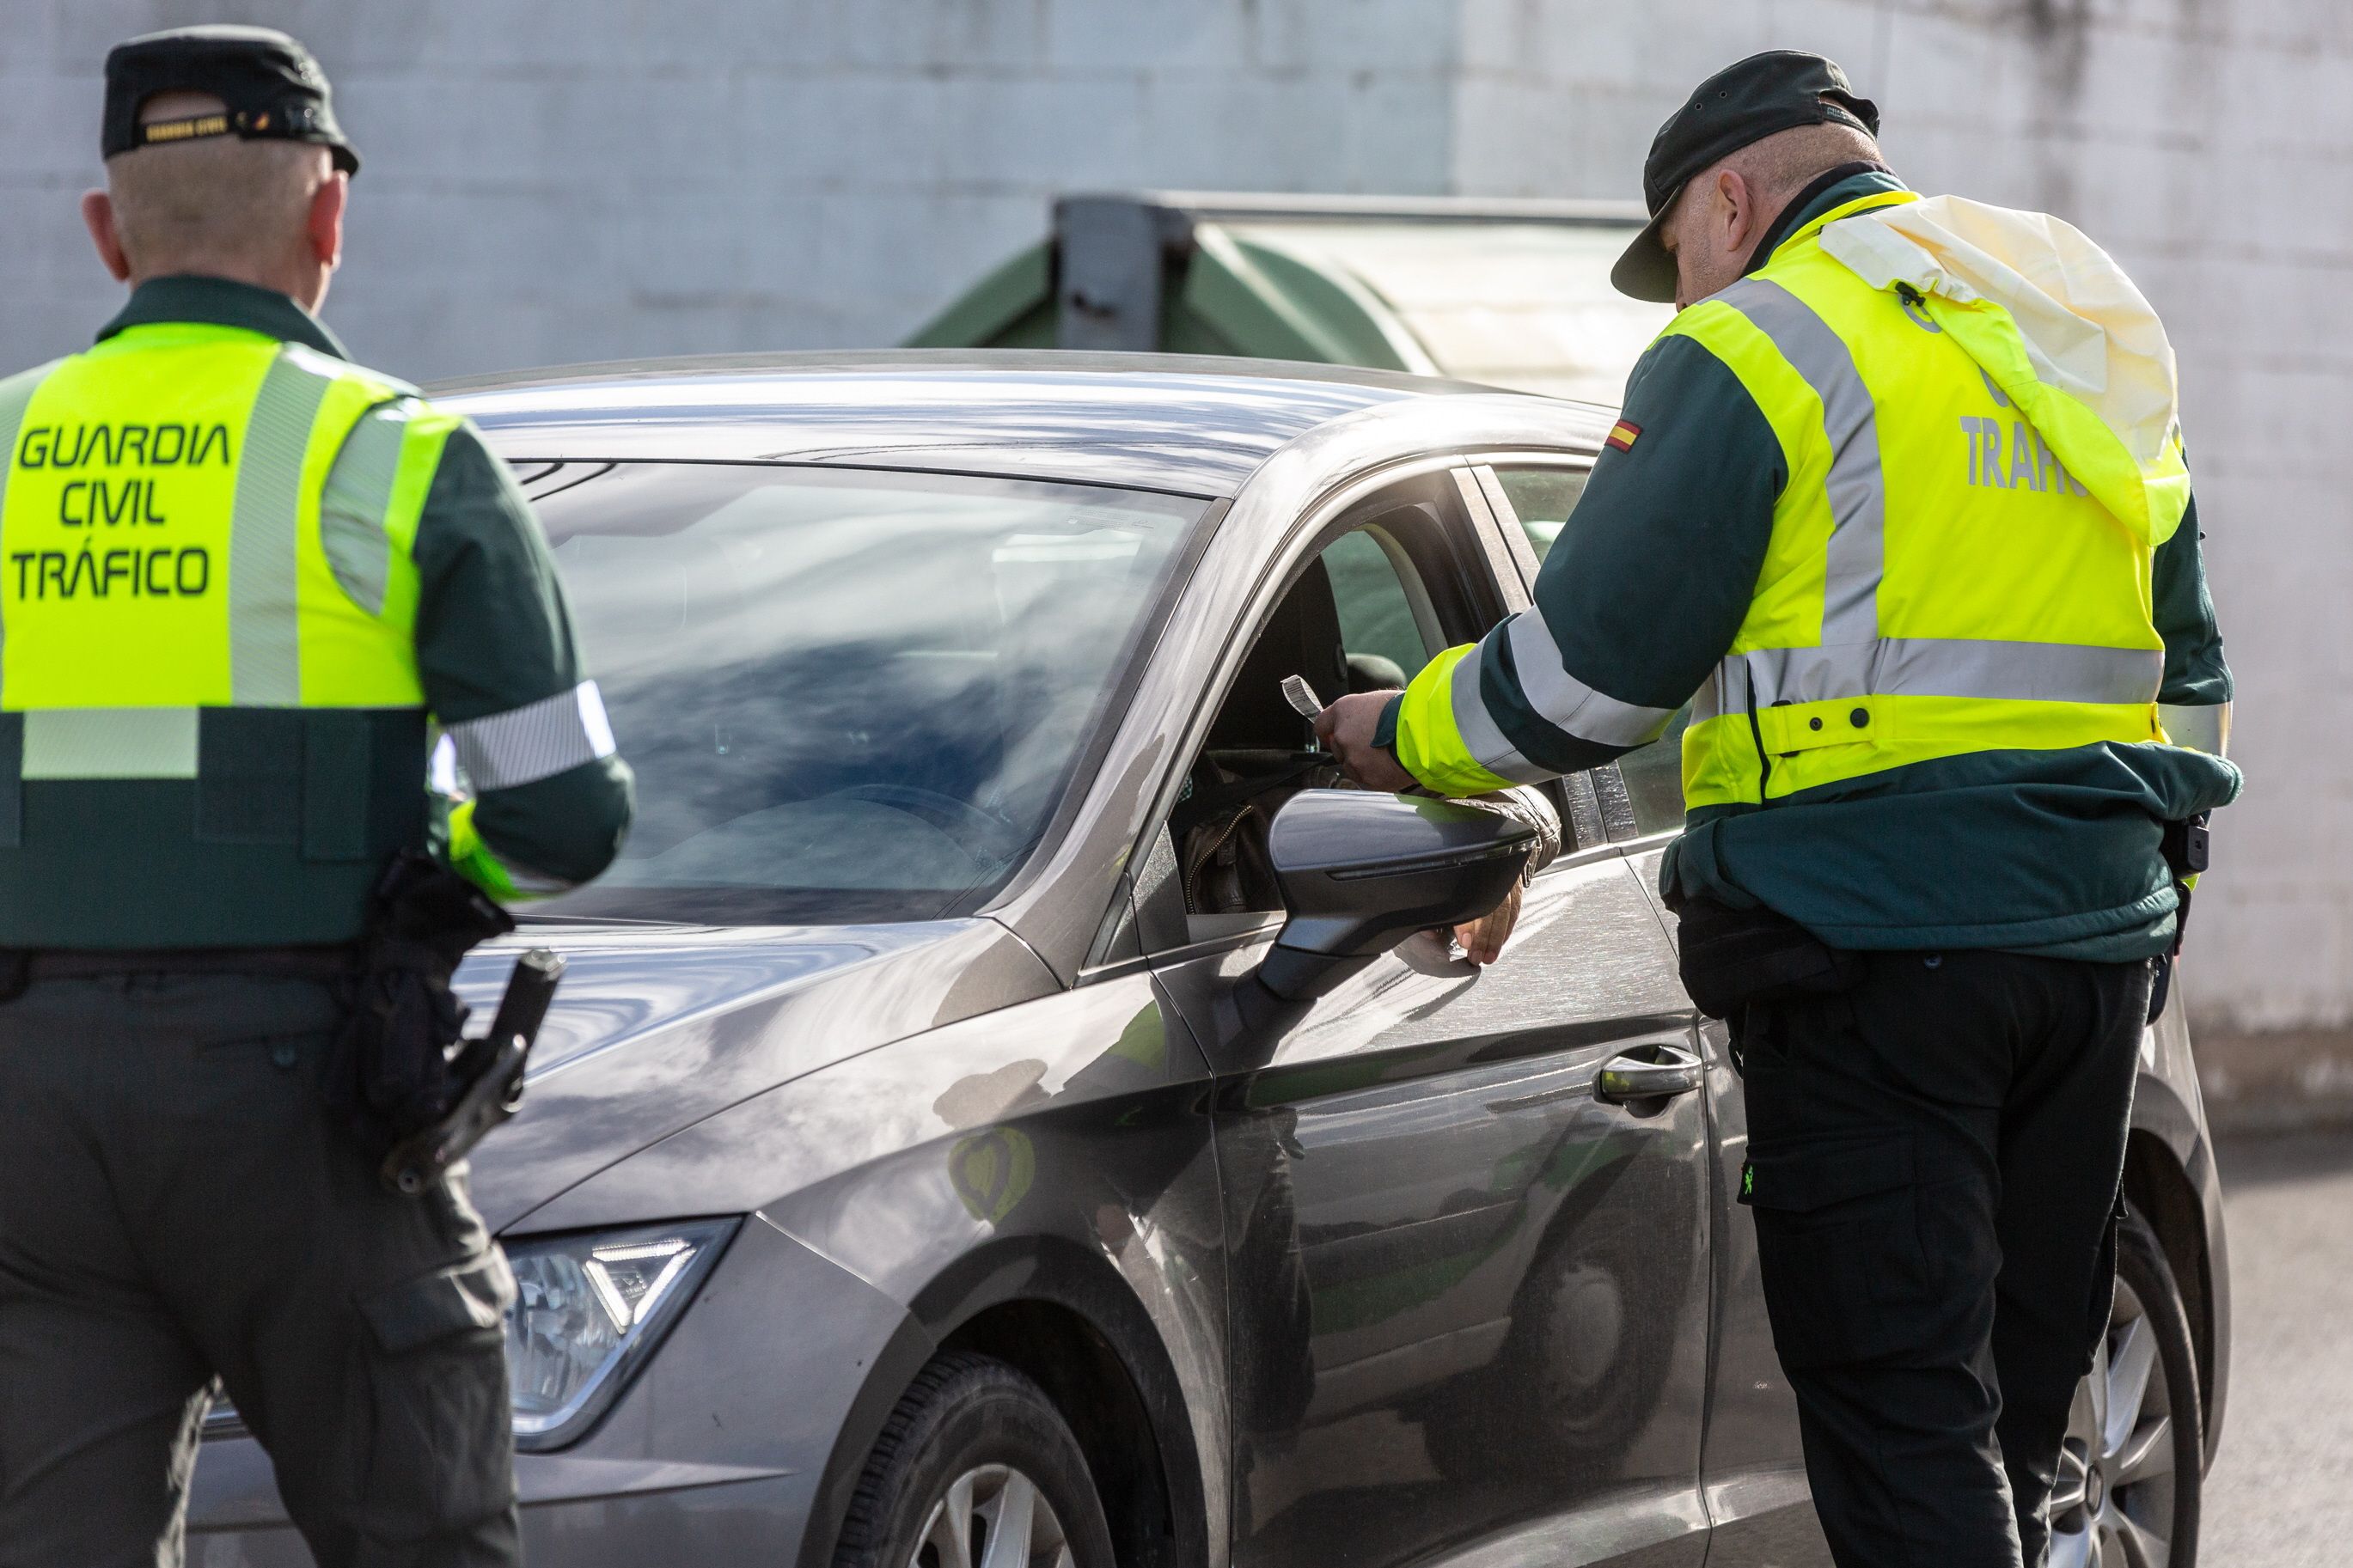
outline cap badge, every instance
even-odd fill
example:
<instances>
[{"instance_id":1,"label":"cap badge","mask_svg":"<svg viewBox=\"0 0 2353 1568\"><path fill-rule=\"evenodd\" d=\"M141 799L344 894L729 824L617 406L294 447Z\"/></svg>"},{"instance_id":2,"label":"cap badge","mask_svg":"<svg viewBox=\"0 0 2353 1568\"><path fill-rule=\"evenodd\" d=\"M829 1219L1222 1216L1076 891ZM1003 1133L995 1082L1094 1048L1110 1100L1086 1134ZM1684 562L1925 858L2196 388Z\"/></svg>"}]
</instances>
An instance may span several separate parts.
<instances>
[{"instance_id":1,"label":"cap badge","mask_svg":"<svg viewBox=\"0 0 2353 1568\"><path fill-rule=\"evenodd\" d=\"M216 113L177 120L149 122L139 128L144 144L153 144L228 134L229 123L227 115Z\"/></svg>"}]
</instances>

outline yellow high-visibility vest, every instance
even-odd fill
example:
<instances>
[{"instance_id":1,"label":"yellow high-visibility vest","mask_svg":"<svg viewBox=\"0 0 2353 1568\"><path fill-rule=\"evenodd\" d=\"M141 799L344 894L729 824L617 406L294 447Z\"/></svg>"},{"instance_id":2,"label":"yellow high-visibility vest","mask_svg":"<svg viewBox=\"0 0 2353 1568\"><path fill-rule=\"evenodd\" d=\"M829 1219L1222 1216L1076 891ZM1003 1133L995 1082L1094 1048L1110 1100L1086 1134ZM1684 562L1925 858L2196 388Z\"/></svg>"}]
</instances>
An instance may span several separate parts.
<instances>
[{"instance_id":1,"label":"yellow high-visibility vest","mask_svg":"<svg viewBox=\"0 0 2353 1568\"><path fill-rule=\"evenodd\" d=\"M192 850L176 860L231 881L283 879L291 939L360 894L385 854L422 819L424 702L413 638L420 585L410 549L443 444L457 424L402 384L264 333L204 323L132 326L92 349L0 383L0 850L44 850L0 860L0 944L57 941L42 918L40 884L9 866L57 865L60 846L39 841L71 826L92 866L114 866L130 850L104 840L112 826L47 786L184 780L193 798L185 818L121 822L123 840ZM411 798L369 804L369 777L415 779Z\"/></svg>"},{"instance_id":2,"label":"yellow high-visibility vest","mask_svg":"<svg viewBox=\"0 0 2353 1568\"><path fill-rule=\"evenodd\" d=\"M2139 464L2092 411L2040 377L2016 326L2000 303L1873 287L1821 246L1823 226L1914 196L1892 192L1844 205L1798 231L1759 271L1678 315L1666 332L1695 339L1736 374L1777 434L1787 467L1765 564L1734 646L1696 699L1682 747L1686 805L1754 804L1920 762L1969 752L2166 741L2157 706L2165 651L2152 620L2153 552L2179 524L2189 491L2176 431L2156 462Z\"/></svg>"}]
</instances>

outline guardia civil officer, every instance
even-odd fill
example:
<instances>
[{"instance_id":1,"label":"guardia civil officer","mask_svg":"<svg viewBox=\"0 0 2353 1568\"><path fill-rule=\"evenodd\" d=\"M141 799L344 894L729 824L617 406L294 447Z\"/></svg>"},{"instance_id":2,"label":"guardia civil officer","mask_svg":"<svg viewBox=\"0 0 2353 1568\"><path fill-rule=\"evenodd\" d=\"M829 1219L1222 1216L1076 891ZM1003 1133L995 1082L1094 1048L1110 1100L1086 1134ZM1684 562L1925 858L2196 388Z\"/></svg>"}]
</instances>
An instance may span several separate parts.
<instances>
[{"instance_id":1,"label":"guardia civil officer","mask_svg":"<svg viewBox=\"0 0 2353 1568\"><path fill-rule=\"evenodd\" d=\"M1704 83L1657 134L1643 175L1651 219L1613 273L1623 292L1682 308L1632 374L1620 420L1522 615L1433 662L1401 695L1342 698L1323 728L1364 783L1467 794L1588 766L1663 734L1695 690L1681 747L1689 825L1662 869L1694 999L1735 1024L1752 1141L1744 1183L1777 1346L1798 1400L1813 1497L1840 1564L2039 1565L2048 1553L2048 1503L2072 1394L2108 1321L2116 1202L2139 1040L2204 836L2188 827L2240 787L2230 764L2169 738L2227 705L2231 685L2204 582L2164 330L2114 261L2058 219L1911 193L1880 158L1877 111L1826 58L1779 51L1740 61Z\"/></svg>"},{"instance_id":2,"label":"guardia civil officer","mask_svg":"<svg viewBox=\"0 0 2353 1568\"><path fill-rule=\"evenodd\" d=\"M353 154L311 55L280 32L210 26L137 37L109 55L102 144L109 188L83 198L99 256L132 293L90 349L0 383L0 1563L15 1568L177 1563L187 1480L215 1377L271 1458L288 1511L322 1564L495 1564L518 1560L502 1319L513 1283L458 1177L412 1198L395 1194L315 1087L341 1020L342 979L386 863L428 844L497 892L580 882L607 866L630 817L630 782L577 658L548 550L513 482L472 429L393 378L353 365L314 316L338 261ZM428 715L447 731L476 795L444 823L425 795Z\"/></svg>"}]
</instances>

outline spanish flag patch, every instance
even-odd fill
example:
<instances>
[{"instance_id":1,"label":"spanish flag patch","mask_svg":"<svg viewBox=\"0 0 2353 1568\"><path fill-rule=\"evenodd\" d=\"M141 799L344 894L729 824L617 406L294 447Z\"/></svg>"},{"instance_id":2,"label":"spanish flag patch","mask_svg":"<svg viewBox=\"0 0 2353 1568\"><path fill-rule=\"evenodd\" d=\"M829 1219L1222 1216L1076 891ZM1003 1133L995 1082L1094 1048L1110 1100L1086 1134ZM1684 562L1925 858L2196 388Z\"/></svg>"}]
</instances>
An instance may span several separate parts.
<instances>
[{"instance_id":1,"label":"spanish flag patch","mask_svg":"<svg viewBox=\"0 0 2353 1568\"><path fill-rule=\"evenodd\" d=\"M1605 445L1621 451L1630 451L1641 432L1641 426L1622 419L1618 421L1606 438Z\"/></svg>"}]
</instances>

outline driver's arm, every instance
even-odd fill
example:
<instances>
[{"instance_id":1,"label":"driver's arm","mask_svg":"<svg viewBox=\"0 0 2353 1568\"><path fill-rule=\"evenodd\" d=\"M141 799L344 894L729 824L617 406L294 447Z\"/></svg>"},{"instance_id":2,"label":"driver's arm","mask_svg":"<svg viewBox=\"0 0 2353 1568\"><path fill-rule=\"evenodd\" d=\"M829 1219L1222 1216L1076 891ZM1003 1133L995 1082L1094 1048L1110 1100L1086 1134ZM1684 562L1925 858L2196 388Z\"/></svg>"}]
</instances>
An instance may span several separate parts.
<instances>
[{"instance_id":1,"label":"driver's arm","mask_svg":"<svg viewBox=\"0 0 2353 1568\"><path fill-rule=\"evenodd\" d=\"M1446 795L1468 795L1588 768L1656 738L1733 644L1747 612L1773 532L1773 510L1788 468L1778 437L1736 375L1697 339L1671 331L1645 354L1630 378L1625 413L1535 584L1535 607L1498 625L1480 642L1443 653L1387 705L1373 736L1417 781Z\"/></svg>"}]
</instances>

